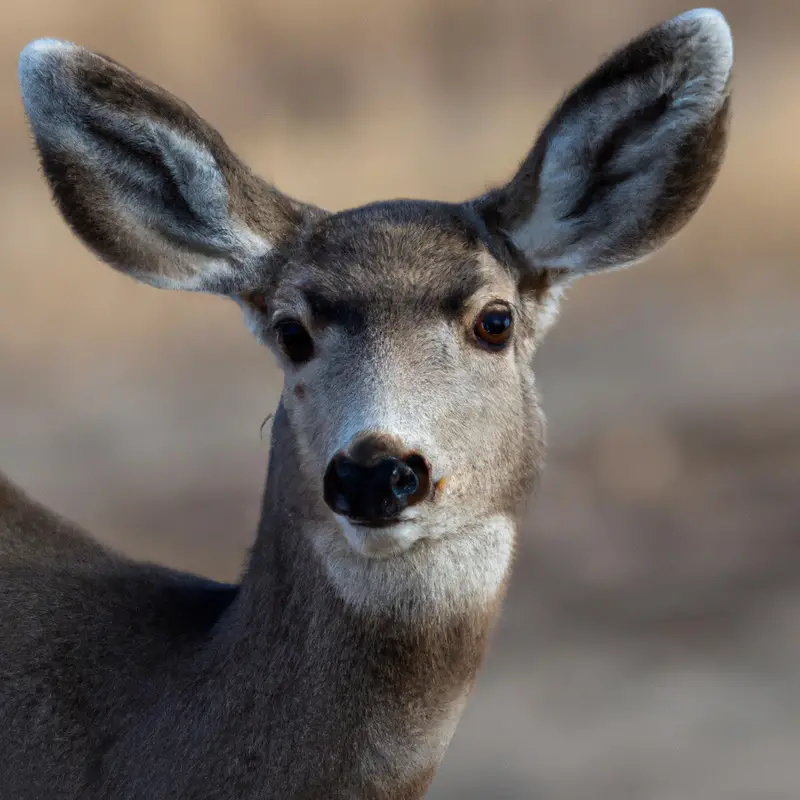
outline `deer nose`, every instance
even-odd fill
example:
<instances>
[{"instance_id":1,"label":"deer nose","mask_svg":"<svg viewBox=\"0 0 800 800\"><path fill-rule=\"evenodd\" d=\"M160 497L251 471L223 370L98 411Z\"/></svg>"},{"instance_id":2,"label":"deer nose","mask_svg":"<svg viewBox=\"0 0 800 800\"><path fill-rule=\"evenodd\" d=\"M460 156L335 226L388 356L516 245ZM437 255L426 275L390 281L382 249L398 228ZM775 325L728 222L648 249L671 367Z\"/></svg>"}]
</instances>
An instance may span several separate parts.
<instances>
[{"instance_id":1,"label":"deer nose","mask_svg":"<svg viewBox=\"0 0 800 800\"><path fill-rule=\"evenodd\" d=\"M340 452L332 458L324 477L324 499L333 511L354 521L374 525L390 523L403 510L422 501L428 496L431 486L430 469L424 457L415 453L400 455L387 452L383 442L372 447L362 441L347 452Z\"/></svg>"}]
</instances>

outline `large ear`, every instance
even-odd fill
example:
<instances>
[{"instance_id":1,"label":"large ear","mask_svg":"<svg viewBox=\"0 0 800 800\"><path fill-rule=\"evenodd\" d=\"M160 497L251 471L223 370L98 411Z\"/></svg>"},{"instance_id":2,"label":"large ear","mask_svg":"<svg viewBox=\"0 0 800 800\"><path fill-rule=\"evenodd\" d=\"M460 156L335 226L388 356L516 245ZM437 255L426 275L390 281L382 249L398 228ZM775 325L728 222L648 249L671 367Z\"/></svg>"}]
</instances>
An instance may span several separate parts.
<instances>
[{"instance_id":1,"label":"large ear","mask_svg":"<svg viewBox=\"0 0 800 800\"><path fill-rule=\"evenodd\" d=\"M729 114L729 84L733 59L732 36L723 15L714 10L700 9L683 14L648 31L614 54L563 99L515 176L508 184L474 201L489 225L509 238L534 268L552 268L568 277L595 270L627 266L646 257L684 226L703 202L717 176L726 149Z\"/></svg>"},{"instance_id":2,"label":"large ear","mask_svg":"<svg viewBox=\"0 0 800 800\"><path fill-rule=\"evenodd\" d=\"M288 198L253 175L231 151L217 132L182 101L109 59L66 42L38 39L27 46L20 56L19 75L24 105L41 158L43 170L60 211L79 238L99 257L127 275L158 287L232 294L260 288L275 256L290 246L313 209Z\"/></svg>"}]
</instances>

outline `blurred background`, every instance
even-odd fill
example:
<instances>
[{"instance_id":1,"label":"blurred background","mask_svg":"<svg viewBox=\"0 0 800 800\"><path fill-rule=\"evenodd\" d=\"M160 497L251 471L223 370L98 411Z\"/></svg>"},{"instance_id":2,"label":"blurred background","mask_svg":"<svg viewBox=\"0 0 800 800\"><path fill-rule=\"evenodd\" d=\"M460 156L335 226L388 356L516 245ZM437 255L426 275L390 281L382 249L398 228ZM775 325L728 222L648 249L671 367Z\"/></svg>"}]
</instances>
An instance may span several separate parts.
<instances>
[{"instance_id":1,"label":"blurred background","mask_svg":"<svg viewBox=\"0 0 800 800\"><path fill-rule=\"evenodd\" d=\"M538 358L538 375L549 423L550 459L523 534L510 593L483 675L429 797L565 800L795 800L800 794L800 155L797 145L800 4L793 0L718 0L732 27L736 45L734 119L727 163L706 204L684 232L644 267L586 280L573 289ZM32 493L123 551L227 580L236 578L254 533L268 448L258 429L280 394L280 378L269 354L251 341L232 302L147 289L102 266L72 237L50 203L28 138L16 82L16 55L28 40L44 36L65 38L110 55L182 96L222 131L239 154L291 195L334 209L402 195L460 201L510 176L554 103L607 53L641 30L692 6L673 0L296 0L292 2L140 0L30 0L4 5L0 44L0 468Z\"/></svg>"}]
</instances>

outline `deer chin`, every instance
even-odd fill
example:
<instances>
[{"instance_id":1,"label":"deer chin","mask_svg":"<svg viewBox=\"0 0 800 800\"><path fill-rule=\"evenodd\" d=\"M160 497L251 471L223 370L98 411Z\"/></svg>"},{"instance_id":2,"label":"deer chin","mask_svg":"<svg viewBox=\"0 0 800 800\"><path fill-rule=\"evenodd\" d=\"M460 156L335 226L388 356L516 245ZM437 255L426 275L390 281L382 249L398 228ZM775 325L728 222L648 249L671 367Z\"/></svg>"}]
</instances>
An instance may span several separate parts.
<instances>
[{"instance_id":1,"label":"deer chin","mask_svg":"<svg viewBox=\"0 0 800 800\"><path fill-rule=\"evenodd\" d=\"M358 554L367 558L377 559L386 558L399 555L405 552L424 536L424 528L414 519L399 519L390 523L377 526L352 521L336 514L337 521L349 546Z\"/></svg>"}]
</instances>

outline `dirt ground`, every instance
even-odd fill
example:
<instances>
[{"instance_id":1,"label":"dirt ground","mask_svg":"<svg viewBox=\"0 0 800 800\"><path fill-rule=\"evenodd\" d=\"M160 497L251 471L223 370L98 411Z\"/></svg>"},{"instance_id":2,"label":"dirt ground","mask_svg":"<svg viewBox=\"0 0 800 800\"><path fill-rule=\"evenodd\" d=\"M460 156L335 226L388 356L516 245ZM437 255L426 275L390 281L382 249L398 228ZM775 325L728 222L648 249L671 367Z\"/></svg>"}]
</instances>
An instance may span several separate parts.
<instances>
[{"instance_id":1,"label":"dirt ground","mask_svg":"<svg viewBox=\"0 0 800 800\"><path fill-rule=\"evenodd\" d=\"M521 800L794 800L800 795L800 231L800 156L796 145L799 3L722 1L736 40L735 116L729 154L719 182L691 226L645 267L585 280L568 295L560 322L541 348L537 372L549 424L549 461L522 537L510 593L483 675L429 797ZM5 10L0 40L0 418L0 467L36 495L124 551L228 580L238 574L254 531L268 449L258 429L280 394L280 379L268 354L248 338L233 303L139 287L99 264L73 239L49 203L27 136L16 86L16 55L28 40L44 35L68 38L113 56L179 93L220 128L239 153L288 192L333 209L394 195L463 199L508 176L533 139L550 106L605 53L647 25L686 9L675 1L498 0L272 3L216 0L191 8L177 0L114 4L90 0L32 0Z\"/></svg>"}]
</instances>

